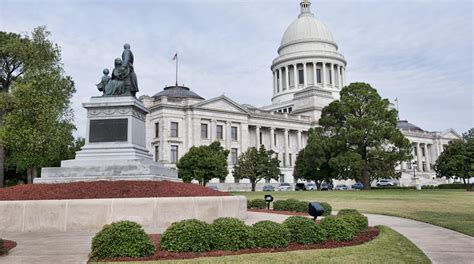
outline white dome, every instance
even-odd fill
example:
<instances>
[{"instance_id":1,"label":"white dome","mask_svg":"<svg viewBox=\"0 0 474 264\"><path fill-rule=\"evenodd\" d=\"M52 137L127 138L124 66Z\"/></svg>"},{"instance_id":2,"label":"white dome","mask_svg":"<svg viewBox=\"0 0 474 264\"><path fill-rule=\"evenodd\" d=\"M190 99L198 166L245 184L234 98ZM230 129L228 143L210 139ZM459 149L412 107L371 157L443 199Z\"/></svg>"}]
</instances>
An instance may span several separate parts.
<instances>
[{"instance_id":1,"label":"white dome","mask_svg":"<svg viewBox=\"0 0 474 264\"><path fill-rule=\"evenodd\" d=\"M295 43L306 41L317 41L333 43L335 44L334 38L326 25L325 25L319 20L311 13L302 13L296 20L292 22L283 35L280 47Z\"/></svg>"}]
</instances>

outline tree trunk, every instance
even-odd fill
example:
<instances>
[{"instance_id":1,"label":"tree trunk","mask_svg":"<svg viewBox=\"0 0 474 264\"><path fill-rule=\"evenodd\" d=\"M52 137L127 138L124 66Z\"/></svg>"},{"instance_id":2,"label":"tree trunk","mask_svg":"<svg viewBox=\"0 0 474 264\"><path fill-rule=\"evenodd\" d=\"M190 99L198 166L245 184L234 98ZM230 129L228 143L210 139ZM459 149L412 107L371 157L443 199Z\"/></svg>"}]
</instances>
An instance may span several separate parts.
<instances>
[{"instance_id":1,"label":"tree trunk","mask_svg":"<svg viewBox=\"0 0 474 264\"><path fill-rule=\"evenodd\" d=\"M27 168L27 184L32 184L32 176L33 178L32 171L33 171L32 168Z\"/></svg>"},{"instance_id":2,"label":"tree trunk","mask_svg":"<svg viewBox=\"0 0 474 264\"><path fill-rule=\"evenodd\" d=\"M365 191L366 190L370 190L371 186L370 185L369 174L367 161L365 160L363 160L362 177L363 182Z\"/></svg>"},{"instance_id":3,"label":"tree trunk","mask_svg":"<svg viewBox=\"0 0 474 264\"><path fill-rule=\"evenodd\" d=\"M251 191L254 192L255 192L256 184L256 182L255 181L251 181Z\"/></svg>"}]
</instances>

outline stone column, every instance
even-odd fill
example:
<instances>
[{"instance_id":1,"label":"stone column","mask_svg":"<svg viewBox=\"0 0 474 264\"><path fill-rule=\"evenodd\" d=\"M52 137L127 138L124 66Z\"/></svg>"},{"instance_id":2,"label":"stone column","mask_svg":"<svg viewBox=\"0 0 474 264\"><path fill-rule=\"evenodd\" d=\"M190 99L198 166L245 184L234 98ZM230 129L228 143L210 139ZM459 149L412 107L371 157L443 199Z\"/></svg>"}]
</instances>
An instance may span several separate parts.
<instances>
[{"instance_id":1,"label":"stone column","mask_svg":"<svg viewBox=\"0 0 474 264\"><path fill-rule=\"evenodd\" d=\"M274 146L274 128L272 127L270 127L270 150L273 150Z\"/></svg>"},{"instance_id":2,"label":"stone column","mask_svg":"<svg viewBox=\"0 0 474 264\"><path fill-rule=\"evenodd\" d=\"M284 154L283 158L285 161L285 165L288 166L289 166L289 158L288 160L289 154L288 156L289 148L289 144L288 139L289 131L288 129L284 129Z\"/></svg>"},{"instance_id":3,"label":"stone column","mask_svg":"<svg viewBox=\"0 0 474 264\"><path fill-rule=\"evenodd\" d=\"M317 84L317 77L316 70L317 64L316 62L312 62L313 64L313 85L316 86Z\"/></svg>"},{"instance_id":4,"label":"stone column","mask_svg":"<svg viewBox=\"0 0 474 264\"><path fill-rule=\"evenodd\" d=\"M428 150L428 144L424 144L425 156L426 171L429 172L431 171L430 161L431 161Z\"/></svg>"},{"instance_id":5,"label":"stone column","mask_svg":"<svg viewBox=\"0 0 474 264\"><path fill-rule=\"evenodd\" d=\"M322 84L323 88L325 87L326 83L326 63L324 62L322 62Z\"/></svg>"},{"instance_id":6,"label":"stone column","mask_svg":"<svg viewBox=\"0 0 474 264\"><path fill-rule=\"evenodd\" d=\"M416 142L417 154L417 171L421 172L422 170L422 157L421 152L420 143Z\"/></svg>"},{"instance_id":7,"label":"stone column","mask_svg":"<svg viewBox=\"0 0 474 264\"><path fill-rule=\"evenodd\" d=\"M298 130L297 133L297 139L298 151L302 149L302 134L301 130Z\"/></svg>"},{"instance_id":8,"label":"stone column","mask_svg":"<svg viewBox=\"0 0 474 264\"><path fill-rule=\"evenodd\" d=\"M277 72L273 71L273 90L275 95L277 93L276 82L276 73Z\"/></svg>"},{"instance_id":9,"label":"stone column","mask_svg":"<svg viewBox=\"0 0 474 264\"><path fill-rule=\"evenodd\" d=\"M297 64L293 64L294 70L294 87L295 89L298 88L298 84L297 71Z\"/></svg>"},{"instance_id":10,"label":"stone column","mask_svg":"<svg viewBox=\"0 0 474 264\"><path fill-rule=\"evenodd\" d=\"M225 132L226 136L225 137L226 147L229 151L231 148L231 123L230 121L226 121L226 130Z\"/></svg>"},{"instance_id":11,"label":"stone column","mask_svg":"<svg viewBox=\"0 0 474 264\"><path fill-rule=\"evenodd\" d=\"M210 138L212 142L216 140L217 121L214 119L212 120L211 121L210 126L211 126L209 130L210 135L209 139Z\"/></svg>"},{"instance_id":12,"label":"stone column","mask_svg":"<svg viewBox=\"0 0 474 264\"><path fill-rule=\"evenodd\" d=\"M260 148L260 126L256 126L256 145L254 145L258 148Z\"/></svg>"},{"instance_id":13,"label":"stone column","mask_svg":"<svg viewBox=\"0 0 474 264\"><path fill-rule=\"evenodd\" d=\"M278 69L279 73L279 89L277 90L281 91L283 90L282 87L282 72L281 68Z\"/></svg>"},{"instance_id":14,"label":"stone column","mask_svg":"<svg viewBox=\"0 0 474 264\"><path fill-rule=\"evenodd\" d=\"M290 90L289 89L289 69L288 65L286 66L285 67L285 76L286 80L285 81L286 89Z\"/></svg>"},{"instance_id":15,"label":"stone column","mask_svg":"<svg viewBox=\"0 0 474 264\"><path fill-rule=\"evenodd\" d=\"M307 68L306 70L307 66L306 68L307 63L305 61L303 64L303 72L304 88L308 87L307 86Z\"/></svg>"},{"instance_id":16,"label":"stone column","mask_svg":"<svg viewBox=\"0 0 474 264\"><path fill-rule=\"evenodd\" d=\"M331 70L330 69L331 75L331 87L333 87L334 89L335 85L335 81L334 64L332 63L330 64Z\"/></svg>"},{"instance_id":17,"label":"stone column","mask_svg":"<svg viewBox=\"0 0 474 264\"><path fill-rule=\"evenodd\" d=\"M344 75L345 71L345 67L343 66L342 65L341 74L341 89L344 85L345 77Z\"/></svg>"}]
</instances>

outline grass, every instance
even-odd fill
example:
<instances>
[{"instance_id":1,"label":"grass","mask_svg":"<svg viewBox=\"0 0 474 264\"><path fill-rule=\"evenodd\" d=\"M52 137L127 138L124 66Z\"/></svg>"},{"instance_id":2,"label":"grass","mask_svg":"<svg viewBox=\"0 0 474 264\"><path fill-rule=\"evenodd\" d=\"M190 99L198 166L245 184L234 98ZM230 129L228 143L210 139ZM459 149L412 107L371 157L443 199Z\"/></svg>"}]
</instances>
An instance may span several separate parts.
<instances>
[{"instance_id":1,"label":"grass","mask_svg":"<svg viewBox=\"0 0 474 264\"><path fill-rule=\"evenodd\" d=\"M413 190L373 190L371 191L318 191L312 192L308 191L304 192L274 192L270 193L276 200L293 198L299 200L328 202L333 206L333 210L337 210L345 208L353 208L362 212L382 214L403 217L421 221L448 228L474 237L474 192L468 192L464 190L423 190L419 191ZM264 192L232 193L235 195L243 195L250 199L263 198Z\"/></svg>"},{"instance_id":2,"label":"grass","mask_svg":"<svg viewBox=\"0 0 474 264\"><path fill-rule=\"evenodd\" d=\"M269 263L273 264L282 263L375 263L418 263L416 264L430 263L430 261L418 248L407 239L398 233L387 227L380 226L380 235L375 239L363 245L332 249L295 251L280 253L272 253L252 254L231 256L202 258L186 260L159 261L143 262L120 262L121 264L144 263L150 264L155 263L161 264L202 263L214 264L221 263Z\"/></svg>"}]
</instances>

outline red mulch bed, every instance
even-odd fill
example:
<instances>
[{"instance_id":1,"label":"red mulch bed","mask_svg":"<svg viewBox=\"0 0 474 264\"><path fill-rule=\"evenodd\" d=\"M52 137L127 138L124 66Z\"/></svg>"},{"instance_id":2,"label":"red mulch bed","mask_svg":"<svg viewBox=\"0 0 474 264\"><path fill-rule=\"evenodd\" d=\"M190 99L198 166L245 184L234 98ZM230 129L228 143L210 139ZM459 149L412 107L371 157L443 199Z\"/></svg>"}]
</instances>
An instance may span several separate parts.
<instances>
[{"instance_id":1,"label":"red mulch bed","mask_svg":"<svg viewBox=\"0 0 474 264\"><path fill-rule=\"evenodd\" d=\"M166 181L98 181L94 182L81 182L69 183L47 184L32 184L18 185L11 187L0 189L0 200L38 200L89 199L112 198L133 198L156 197L180 197L203 196L228 196L229 194L195 184Z\"/></svg>"},{"instance_id":2,"label":"red mulch bed","mask_svg":"<svg viewBox=\"0 0 474 264\"><path fill-rule=\"evenodd\" d=\"M17 243L13 241L9 240L3 240L3 248L0 248L0 257L3 254L3 255L7 255L10 250L16 247ZM2 253L3 252L4 252L6 253Z\"/></svg>"},{"instance_id":3,"label":"red mulch bed","mask_svg":"<svg viewBox=\"0 0 474 264\"><path fill-rule=\"evenodd\" d=\"M304 216L308 216L308 213L299 212L285 211L270 210L266 209L257 209L251 208L253 209L247 209L247 211L257 212L266 213L278 214L285 215L289 215Z\"/></svg>"},{"instance_id":4,"label":"red mulch bed","mask_svg":"<svg viewBox=\"0 0 474 264\"><path fill-rule=\"evenodd\" d=\"M232 255L238 255L256 253L266 253L283 252L301 250L324 249L359 245L367 242L377 237L379 233L378 229L370 226L367 231L359 234L351 241L342 242L338 242L330 240L323 244L303 245L292 243L287 248L278 248L274 249L270 248L261 248L243 249L236 251L222 251L222 250L198 253L187 252L181 253L174 253L160 250L160 235L150 235L150 237L154 243L157 249L154 255L146 257L136 258L121 258L101 259L101 261L114 261L118 262L123 261L144 261L155 260L178 259L187 259L203 257L214 257Z\"/></svg>"}]
</instances>

